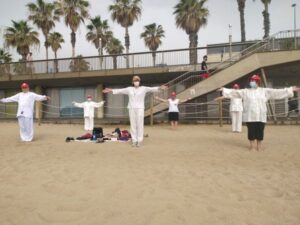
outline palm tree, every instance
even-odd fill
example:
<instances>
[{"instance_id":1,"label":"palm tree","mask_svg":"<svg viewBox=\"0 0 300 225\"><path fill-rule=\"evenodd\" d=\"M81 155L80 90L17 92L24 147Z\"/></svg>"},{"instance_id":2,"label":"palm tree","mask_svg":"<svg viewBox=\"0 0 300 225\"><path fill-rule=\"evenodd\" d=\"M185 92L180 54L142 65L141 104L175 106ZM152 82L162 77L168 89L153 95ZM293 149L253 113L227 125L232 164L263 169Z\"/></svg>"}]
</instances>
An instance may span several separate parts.
<instances>
[{"instance_id":1,"label":"palm tree","mask_svg":"<svg viewBox=\"0 0 300 225\"><path fill-rule=\"evenodd\" d=\"M0 73L1 75L5 74L9 74L10 72L10 64L9 64L12 60L12 58L10 54L6 51L4 49L0 49Z\"/></svg>"},{"instance_id":2,"label":"palm tree","mask_svg":"<svg viewBox=\"0 0 300 225\"><path fill-rule=\"evenodd\" d=\"M58 71L58 67L57 56L57 52L60 48L61 50L61 44L64 43L64 40L61 34L57 32L54 32L49 34L48 43L54 53L55 57L55 69L57 73Z\"/></svg>"},{"instance_id":3,"label":"palm tree","mask_svg":"<svg viewBox=\"0 0 300 225\"><path fill-rule=\"evenodd\" d=\"M111 55L112 55L113 59L113 68L116 69L117 69L117 57L118 55L123 53L124 48L120 40L116 38L112 38L108 43L106 47L106 51Z\"/></svg>"},{"instance_id":4,"label":"palm tree","mask_svg":"<svg viewBox=\"0 0 300 225\"><path fill-rule=\"evenodd\" d=\"M72 57L75 57L75 55L76 33L79 27L81 22L85 22L83 21L89 16L88 12L89 2L85 0L60 0L55 2L56 7L58 8L59 12L64 18L64 19L66 26L70 27L71 31L71 35L72 53Z\"/></svg>"},{"instance_id":5,"label":"palm tree","mask_svg":"<svg viewBox=\"0 0 300 225\"><path fill-rule=\"evenodd\" d=\"M245 42L246 40L245 23L245 6L246 0L237 0L239 12L240 14L240 18L241 34L241 42Z\"/></svg>"},{"instance_id":6,"label":"palm tree","mask_svg":"<svg viewBox=\"0 0 300 225\"><path fill-rule=\"evenodd\" d=\"M12 58L10 53L3 49L0 49L0 63L8 63L12 61Z\"/></svg>"},{"instance_id":7,"label":"palm tree","mask_svg":"<svg viewBox=\"0 0 300 225\"><path fill-rule=\"evenodd\" d=\"M151 23L153 24L146 25L144 28L145 31L139 36L144 39L145 45L152 51L153 61L153 66L155 66L156 62L156 51L161 44L162 44L162 40L161 42L162 37L166 37L164 35L165 31L164 31L162 26L160 25L156 25L156 23Z\"/></svg>"},{"instance_id":8,"label":"palm tree","mask_svg":"<svg viewBox=\"0 0 300 225\"><path fill-rule=\"evenodd\" d=\"M46 60L48 60L48 49L49 45L48 40L48 35L51 29L53 29L55 25L55 21L59 21L59 11L58 11L53 3L47 3L43 1L45 0L36 0L36 3L31 3L27 4L27 7L30 13L28 19L32 21L39 29L41 29L43 34L45 38L45 43L44 43L46 50ZM48 72L48 61L46 65L46 69Z\"/></svg>"},{"instance_id":9,"label":"palm tree","mask_svg":"<svg viewBox=\"0 0 300 225\"><path fill-rule=\"evenodd\" d=\"M270 18L269 9L269 5L271 2L271 0L261 0L261 1L264 5L264 11L262 12L264 20L264 37L262 38L268 38L270 33Z\"/></svg>"},{"instance_id":10,"label":"palm tree","mask_svg":"<svg viewBox=\"0 0 300 225\"><path fill-rule=\"evenodd\" d=\"M114 4L110 5L109 8L110 13L111 11L111 16L112 20L117 22L119 24L124 28L125 28L125 39L126 53L128 54L129 52L130 41L128 28L133 25L134 22L138 20L141 15L141 0L114 0ZM126 61L127 67L128 69L129 67L129 59L127 55Z\"/></svg>"},{"instance_id":11,"label":"palm tree","mask_svg":"<svg viewBox=\"0 0 300 225\"><path fill-rule=\"evenodd\" d=\"M180 0L180 2L175 6L175 10L174 13L176 16L176 26L184 30L189 35L190 45L189 44L190 52L190 63L193 64L197 64L197 52L196 48L198 44L198 33L201 27L205 26L207 23L207 18L209 14L209 13L208 9L204 7L204 4L208 1L206 0Z\"/></svg>"},{"instance_id":12,"label":"palm tree","mask_svg":"<svg viewBox=\"0 0 300 225\"><path fill-rule=\"evenodd\" d=\"M102 63L103 59L102 58L103 54L103 50L106 46L109 41L112 37L113 35L112 31L111 31L107 20L102 21L100 16L96 16L95 18L91 18L89 23L91 24L87 25L88 32L86 35L86 39L94 44L96 49L98 50L98 53L100 57L100 66L102 69Z\"/></svg>"},{"instance_id":13,"label":"palm tree","mask_svg":"<svg viewBox=\"0 0 300 225\"><path fill-rule=\"evenodd\" d=\"M17 49L17 51L22 57L22 58L24 62L31 46L37 46L39 45L38 32L34 31L27 23L26 21L22 20L19 21L12 21L13 25L12 27L8 27L5 32L4 36L5 40L5 44L9 47L13 47Z\"/></svg>"},{"instance_id":14,"label":"palm tree","mask_svg":"<svg viewBox=\"0 0 300 225\"><path fill-rule=\"evenodd\" d=\"M90 66L90 63L85 60L82 56L83 55L78 55L77 57L72 60L69 66L70 70L73 72L79 72L88 71Z\"/></svg>"}]
</instances>

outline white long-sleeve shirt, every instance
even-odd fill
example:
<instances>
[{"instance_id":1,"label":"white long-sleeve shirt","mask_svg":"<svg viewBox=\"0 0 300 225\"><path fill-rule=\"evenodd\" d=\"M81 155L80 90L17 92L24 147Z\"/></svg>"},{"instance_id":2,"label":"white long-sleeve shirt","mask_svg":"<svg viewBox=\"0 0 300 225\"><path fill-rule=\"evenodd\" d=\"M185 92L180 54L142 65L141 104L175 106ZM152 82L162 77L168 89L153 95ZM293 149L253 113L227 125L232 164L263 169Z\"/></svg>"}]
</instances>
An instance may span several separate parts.
<instances>
[{"instance_id":1,"label":"white long-sleeve shirt","mask_svg":"<svg viewBox=\"0 0 300 225\"><path fill-rule=\"evenodd\" d=\"M273 99L282 99L286 98L293 97L293 89L291 86L290 88L278 89L263 88L249 89L244 89L238 90L223 88L223 96L227 98L242 98L243 100L244 111L243 112L243 122L262 122L267 123L267 108L266 104L268 100Z\"/></svg>"},{"instance_id":2,"label":"white long-sleeve shirt","mask_svg":"<svg viewBox=\"0 0 300 225\"><path fill-rule=\"evenodd\" d=\"M145 95L149 92L157 92L159 91L159 87L149 87L141 86L137 88L135 87L129 87L121 89L114 89L112 93L115 94L124 94L129 96L128 109L143 109L145 108L144 103L145 99Z\"/></svg>"},{"instance_id":3,"label":"white long-sleeve shirt","mask_svg":"<svg viewBox=\"0 0 300 225\"><path fill-rule=\"evenodd\" d=\"M31 92L23 93L25 92L21 92L13 96L7 98L1 99L1 102L5 103L14 102L18 102L18 104L17 117L21 117L21 116L29 118L33 118L34 110L34 105L35 101L43 101L47 100L47 97L44 95L39 95L35 93Z\"/></svg>"},{"instance_id":4,"label":"white long-sleeve shirt","mask_svg":"<svg viewBox=\"0 0 300 225\"><path fill-rule=\"evenodd\" d=\"M84 110L84 117L94 118L94 109L97 108L101 108L99 107L103 106L104 102L102 101L98 103L97 103L93 101L86 101L82 103L78 103L76 102L73 104L77 107L85 109Z\"/></svg>"},{"instance_id":5,"label":"white long-sleeve shirt","mask_svg":"<svg viewBox=\"0 0 300 225\"><path fill-rule=\"evenodd\" d=\"M242 98L231 98L230 101L230 111L233 112L242 112L243 110L243 103Z\"/></svg>"}]
</instances>

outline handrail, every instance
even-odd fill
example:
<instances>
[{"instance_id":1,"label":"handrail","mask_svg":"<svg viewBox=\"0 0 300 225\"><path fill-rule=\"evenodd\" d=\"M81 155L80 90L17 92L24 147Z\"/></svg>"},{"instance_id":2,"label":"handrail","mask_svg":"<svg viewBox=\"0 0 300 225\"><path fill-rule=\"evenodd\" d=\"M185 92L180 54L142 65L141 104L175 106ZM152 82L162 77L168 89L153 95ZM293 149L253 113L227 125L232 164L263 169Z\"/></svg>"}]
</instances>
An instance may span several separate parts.
<instances>
[{"instance_id":1,"label":"handrail","mask_svg":"<svg viewBox=\"0 0 300 225\"><path fill-rule=\"evenodd\" d=\"M103 56L98 55L88 56L83 56L79 58L81 59L91 59L98 58L96 59L107 57L111 57L115 56L119 57L123 57L135 55L149 54L156 53L156 54L163 53L175 52L188 51L193 49L198 50L212 49L217 48L235 46L244 46L249 44L253 42L251 41L247 42L235 43L229 44L225 44L213 46L209 45L210 46L205 46L193 48L189 48L171 49L167 50L149 51L137 52L131 53L111 54L101 55ZM34 60L30 61L33 63L38 62L51 62L55 60L74 60L78 59L78 57L65 57L63 58L56 58L58 59L53 58L46 60L47 59ZM3 63L1 65L7 64L24 63L26 62L24 61L13 61L15 62Z\"/></svg>"}]
</instances>

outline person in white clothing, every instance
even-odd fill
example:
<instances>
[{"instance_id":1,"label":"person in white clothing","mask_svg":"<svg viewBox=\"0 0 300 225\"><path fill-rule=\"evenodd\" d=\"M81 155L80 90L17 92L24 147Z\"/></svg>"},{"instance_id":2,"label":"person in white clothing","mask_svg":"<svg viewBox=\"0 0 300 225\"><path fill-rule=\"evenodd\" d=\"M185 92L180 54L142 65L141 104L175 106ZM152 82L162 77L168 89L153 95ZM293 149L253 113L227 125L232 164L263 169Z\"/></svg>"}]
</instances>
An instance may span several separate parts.
<instances>
[{"instance_id":1,"label":"person in white clothing","mask_svg":"<svg viewBox=\"0 0 300 225\"><path fill-rule=\"evenodd\" d=\"M143 141L144 133L144 110L145 106L144 105L145 97L148 92L160 92L158 91L167 89L167 87L163 85L159 87L152 87L140 86L140 82L141 80L139 76L134 76L132 80L133 84L133 87L129 87L121 89L111 89L107 88L103 90L104 93L121 94L123 94L128 95L129 99L128 107L129 113L130 123L131 129L132 143L133 147L139 147Z\"/></svg>"},{"instance_id":2,"label":"person in white clothing","mask_svg":"<svg viewBox=\"0 0 300 225\"><path fill-rule=\"evenodd\" d=\"M277 89L265 88L260 87L261 79L259 75L253 75L250 79L250 88L238 90L229 89L225 88L221 88L220 90L225 98L242 98L244 107L243 116L243 120L246 124L248 129L248 138L250 142L250 150L252 150L256 140L256 148L258 151L261 149L261 145L264 138L264 132L265 124L267 121L267 105L268 100L273 99L282 99L286 98L293 97L294 93L295 92L300 90L299 87L293 87L281 89Z\"/></svg>"},{"instance_id":3,"label":"person in white clothing","mask_svg":"<svg viewBox=\"0 0 300 225\"><path fill-rule=\"evenodd\" d=\"M172 92L170 98L166 99L158 98L160 97L156 96L155 99L165 103L168 103L169 107L168 112L168 118L171 125L171 127L176 129L178 125L179 117L179 110L178 105L181 103L188 101L189 99L183 101L177 98L177 96L176 92Z\"/></svg>"},{"instance_id":4,"label":"person in white clothing","mask_svg":"<svg viewBox=\"0 0 300 225\"><path fill-rule=\"evenodd\" d=\"M94 114L95 108L99 108L103 106L104 105L104 101L99 102L99 103L92 101L92 96L90 95L87 96L87 101L86 101L82 103L72 102L73 103L75 107L83 108L84 110L84 129L87 131L92 131L94 127Z\"/></svg>"},{"instance_id":5,"label":"person in white clothing","mask_svg":"<svg viewBox=\"0 0 300 225\"><path fill-rule=\"evenodd\" d=\"M1 99L0 101L3 103L16 102L18 102L18 105L17 116L20 129L20 134L21 140L25 142L29 142L32 141L34 133L33 126L33 121L34 105L35 101L45 101L49 99L51 99L47 96L43 95L39 95L35 93L29 91L29 86L26 82L21 85L22 92L10 97Z\"/></svg>"},{"instance_id":6,"label":"person in white clothing","mask_svg":"<svg viewBox=\"0 0 300 225\"><path fill-rule=\"evenodd\" d=\"M230 110L232 121L232 132L237 133L243 132L242 131L242 119L243 107L243 103L242 98L238 98L240 97L236 98L230 98ZM234 90L239 90L240 88L240 86L238 84L234 84L233 87ZM221 100L225 98L226 97L222 96L215 99L216 100Z\"/></svg>"}]
</instances>

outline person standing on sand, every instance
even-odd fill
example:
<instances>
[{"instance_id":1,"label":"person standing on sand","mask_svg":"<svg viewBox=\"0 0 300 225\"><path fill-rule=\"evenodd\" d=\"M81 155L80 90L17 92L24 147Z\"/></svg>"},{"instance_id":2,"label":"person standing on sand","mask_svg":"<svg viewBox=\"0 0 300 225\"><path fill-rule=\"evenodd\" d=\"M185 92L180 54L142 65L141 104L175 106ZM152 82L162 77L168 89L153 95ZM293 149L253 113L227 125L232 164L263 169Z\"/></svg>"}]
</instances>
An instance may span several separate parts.
<instances>
[{"instance_id":1,"label":"person standing on sand","mask_svg":"<svg viewBox=\"0 0 300 225\"><path fill-rule=\"evenodd\" d=\"M4 103L17 102L18 102L18 107L17 116L20 129L20 134L21 140L25 142L29 142L32 141L34 133L33 125L33 121L34 105L35 101L45 101L51 99L47 96L43 95L39 95L35 93L29 91L29 86L26 82L21 85L22 92L10 97L1 99L0 102Z\"/></svg>"},{"instance_id":2,"label":"person standing on sand","mask_svg":"<svg viewBox=\"0 0 300 225\"><path fill-rule=\"evenodd\" d=\"M293 87L281 89L277 89L265 88L260 87L261 82L261 78L257 75L253 75L250 79L250 88L238 90L224 88L220 88L219 91L222 91L223 96L226 98L242 98L244 105L243 120L246 124L248 129L248 138L250 142L250 150L254 149L255 140L256 142L256 148L258 152L261 148L262 142L264 138L264 132L265 124L267 121L267 105L268 100L273 99L280 99L289 98L293 97L294 93L295 92L300 90L299 87Z\"/></svg>"},{"instance_id":3,"label":"person standing on sand","mask_svg":"<svg viewBox=\"0 0 300 225\"><path fill-rule=\"evenodd\" d=\"M243 132L242 131L242 119L243 107L243 103L242 98L230 98L230 110L232 121L232 132L237 133ZM239 90L240 88L241 87L237 84L234 84L233 87L234 90ZM225 98L226 97L222 96L215 99L216 101L221 100Z\"/></svg>"},{"instance_id":4,"label":"person standing on sand","mask_svg":"<svg viewBox=\"0 0 300 225\"><path fill-rule=\"evenodd\" d=\"M134 76L132 80L133 86L121 89L111 89L107 88L103 90L103 93L121 94L128 95L129 99L128 106L130 122L131 129L132 143L132 147L140 147L143 141L144 133L144 107L145 109L144 103L146 94L150 92L158 92L161 90L165 90L168 88L163 85L159 87L152 87L140 86L141 80L139 76Z\"/></svg>"},{"instance_id":5,"label":"person standing on sand","mask_svg":"<svg viewBox=\"0 0 300 225\"><path fill-rule=\"evenodd\" d=\"M83 108L84 110L84 129L87 131L93 131L94 125L94 110L95 108L99 108L104 105L104 101L99 102L99 103L92 101L92 96L90 95L87 96L87 101L86 101L82 103L72 102L75 107Z\"/></svg>"},{"instance_id":6,"label":"person standing on sand","mask_svg":"<svg viewBox=\"0 0 300 225\"><path fill-rule=\"evenodd\" d=\"M189 99L182 101L179 99L175 97L177 96L176 92L172 92L170 98L166 100L167 99L158 98L160 97L156 96L155 99L165 103L167 103L169 104L168 117L170 124L171 122L171 127L176 129L178 125L179 115L179 110L178 105L181 103L188 101Z\"/></svg>"}]
</instances>

